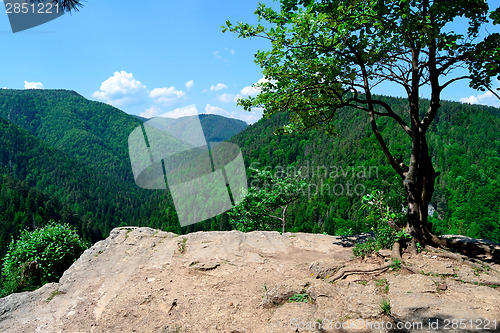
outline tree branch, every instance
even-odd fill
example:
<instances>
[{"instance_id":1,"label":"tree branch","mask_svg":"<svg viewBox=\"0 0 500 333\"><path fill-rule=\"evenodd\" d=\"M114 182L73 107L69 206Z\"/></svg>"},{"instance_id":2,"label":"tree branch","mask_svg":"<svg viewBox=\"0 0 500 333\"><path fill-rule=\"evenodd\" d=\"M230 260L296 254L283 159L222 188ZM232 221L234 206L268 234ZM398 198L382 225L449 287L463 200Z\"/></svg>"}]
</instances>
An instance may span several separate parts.
<instances>
[{"instance_id":1,"label":"tree branch","mask_svg":"<svg viewBox=\"0 0 500 333\"><path fill-rule=\"evenodd\" d=\"M381 135L375 120L374 108L374 104L372 99L371 92L369 84L369 79L368 74L366 70L365 64L360 54L353 48L350 48L353 54L357 55L358 61L358 65L360 66L362 73L366 99L369 111L370 123L372 131L375 135L384 154L395 171L404 179L404 171L401 167L396 161L390 152L382 136Z\"/></svg>"},{"instance_id":2,"label":"tree branch","mask_svg":"<svg viewBox=\"0 0 500 333\"><path fill-rule=\"evenodd\" d=\"M489 87L487 87L485 88L489 90L487 91L489 91L496 97L500 100L500 95L495 92L494 90Z\"/></svg>"},{"instance_id":3,"label":"tree branch","mask_svg":"<svg viewBox=\"0 0 500 333\"><path fill-rule=\"evenodd\" d=\"M467 79L471 79L471 77L469 76L459 76L461 77L457 77L450 80L444 84L440 86L440 90L442 90L452 83L458 81L458 80Z\"/></svg>"},{"instance_id":4,"label":"tree branch","mask_svg":"<svg viewBox=\"0 0 500 333\"><path fill-rule=\"evenodd\" d=\"M382 101L378 100L372 100L371 102L375 105L379 105L383 107L387 110L387 113L378 112L374 110L373 111L374 114L381 116L389 117L395 120L411 138L413 136L411 129L401 117L394 112L390 106L386 103ZM359 99L355 101L366 104L369 102L362 100Z\"/></svg>"}]
</instances>

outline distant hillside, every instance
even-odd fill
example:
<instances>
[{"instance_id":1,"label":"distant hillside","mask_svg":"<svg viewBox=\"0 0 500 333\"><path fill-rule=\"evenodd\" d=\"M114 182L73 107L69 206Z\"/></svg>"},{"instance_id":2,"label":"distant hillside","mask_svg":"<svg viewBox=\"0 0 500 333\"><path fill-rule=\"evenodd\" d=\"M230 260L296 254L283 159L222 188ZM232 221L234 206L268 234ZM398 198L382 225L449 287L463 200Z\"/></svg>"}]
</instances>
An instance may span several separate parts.
<instances>
[{"instance_id":1,"label":"distant hillside","mask_svg":"<svg viewBox=\"0 0 500 333\"><path fill-rule=\"evenodd\" d=\"M148 120L148 118L146 118L136 115L132 115L143 122Z\"/></svg>"},{"instance_id":2,"label":"distant hillside","mask_svg":"<svg viewBox=\"0 0 500 333\"><path fill-rule=\"evenodd\" d=\"M208 142L220 142L228 140L248 127L248 124L241 120L224 117L219 115L205 114L198 115L204 132L205 136Z\"/></svg>"},{"instance_id":3,"label":"distant hillside","mask_svg":"<svg viewBox=\"0 0 500 333\"><path fill-rule=\"evenodd\" d=\"M88 100L74 91L60 90L19 90L1 89L0 94L0 117L23 128L48 144L70 155L83 160L89 164L106 169L110 173L114 172L122 181L133 182L128 153L128 135L146 119L128 114L107 104ZM243 121L216 115L201 114L200 118L207 140L218 142L226 140L245 129L248 125Z\"/></svg>"},{"instance_id":4,"label":"distant hillside","mask_svg":"<svg viewBox=\"0 0 500 333\"><path fill-rule=\"evenodd\" d=\"M1 89L0 94L0 117L19 126L38 138L69 155L85 161L87 164L106 169L108 173L113 173L123 181L133 182L128 155L128 136L133 129L141 124L140 120L117 109L107 104L88 100L74 91L58 90L19 90Z\"/></svg>"},{"instance_id":5,"label":"distant hillside","mask_svg":"<svg viewBox=\"0 0 500 333\"><path fill-rule=\"evenodd\" d=\"M12 236L17 236L22 229L43 226L51 219L69 223L76 227L87 240L96 241L106 236L110 228L135 215L134 206L138 207L137 196L130 192L132 187L109 176L104 170L89 165L54 148L15 125L0 118L0 208L0 258Z\"/></svg>"},{"instance_id":6,"label":"distant hillside","mask_svg":"<svg viewBox=\"0 0 500 333\"><path fill-rule=\"evenodd\" d=\"M241 120L226 117L218 115L208 114L201 114L199 115L188 116L176 118L163 118L166 122L168 128L174 128L175 131L182 130L188 133L190 133L195 130L195 126L198 120L203 130L203 133L207 142L220 142L228 140L245 129L249 125ZM154 119L146 119L146 121ZM155 119L162 119L160 117Z\"/></svg>"},{"instance_id":7,"label":"distant hillside","mask_svg":"<svg viewBox=\"0 0 500 333\"><path fill-rule=\"evenodd\" d=\"M0 206L9 207L9 215L0 215L5 227L0 235L5 241L24 227L33 228L51 218L67 221L66 216L74 216L75 225L86 238L95 241L106 236L113 227L127 225L146 226L180 234L200 230L230 230L227 213L195 225L180 228L169 191L144 190L135 185L128 155L128 136L143 120L108 105L87 100L75 92L62 90L12 90L2 89L0 95L0 128L0 175L3 179ZM242 147L246 166L280 168L293 172L302 167L311 186L307 197L290 208L287 230L336 234L367 230L365 213L361 208L360 196L378 188L392 197L391 204L399 206L402 196L400 182L382 154L363 113L346 110L338 113L336 121L337 137L326 136L320 129L287 136L274 136L274 130L287 122L288 115L284 113L248 126L244 122L215 115L199 115L208 141L230 140ZM500 184L500 109L442 101L442 106L430 131L428 139L437 170L441 172L431 205L435 210L432 220L437 232L459 234L500 241ZM394 124L380 120L379 126L392 152L407 159L409 142ZM404 116L405 100L388 97L384 100ZM58 209L44 208L45 202L58 201ZM363 178L358 176L364 167L367 171ZM33 196L44 199L32 200Z\"/></svg>"},{"instance_id":8,"label":"distant hillside","mask_svg":"<svg viewBox=\"0 0 500 333\"><path fill-rule=\"evenodd\" d=\"M122 225L144 225L157 227L182 233L169 193L164 191L152 191L139 188L133 178L128 151L128 135L143 122L140 118L125 113L107 104L90 101L73 91L57 90L15 90L1 89L0 94L0 175L0 189L0 207L6 207L0 218L3 223L0 227L0 260L6 245L12 236L16 236L25 227L32 228L43 225L50 219L72 222L86 239L95 241L107 236L111 228ZM243 130L247 125L242 121L214 115L201 115L200 119L208 141L222 141ZM51 200L59 202L56 210L44 205ZM27 194L36 192L36 200Z\"/></svg>"},{"instance_id":9,"label":"distant hillside","mask_svg":"<svg viewBox=\"0 0 500 333\"><path fill-rule=\"evenodd\" d=\"M307 171L307 180L314 184L310 188L310 198L295 205L290 212L289 231L326 232L331 234L366 230L365 213L361 208L361 196L379 188L395 198L402 198L401 183L387 162L368 124L367 114L352 110L338 111L336 121L337 137L327 136L322 130L311 130L304 133L279 136L274 135L274 130L288 122L288 116L285 112L268 119L262 119L230 140L241 146L247 166L280 168ZM496 108L444 101L428 134L428 141L437 171L441 172L431 204L435 210L432 220L436 232L443 233L463 234L473 237L500 241L500 141L500 110ZM410 144L406 136L394 123L382 119L378 121L381 131L394 155L403 157L407 163ZM382 97L404 117L405 100L391 97ZM357 176L364 167L367 171L365 179ZM429 101L422 100L422 111ZM395 199L392 204L400 205Z\"/></svg>"}]
</instances>

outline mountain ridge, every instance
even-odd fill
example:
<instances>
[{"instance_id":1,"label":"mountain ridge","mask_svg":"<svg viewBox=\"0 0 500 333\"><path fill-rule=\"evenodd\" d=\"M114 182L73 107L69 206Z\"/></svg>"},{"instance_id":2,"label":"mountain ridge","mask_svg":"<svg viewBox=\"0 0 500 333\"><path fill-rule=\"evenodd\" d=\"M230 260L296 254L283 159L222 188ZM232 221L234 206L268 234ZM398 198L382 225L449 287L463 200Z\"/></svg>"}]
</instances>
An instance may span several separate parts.
<instances>
[{"instance_id":1,"label":"mountain ridge","mask_svg":"<svg viewBox=\"0 0 500 333\"><path fill-rule=\"evenodd\" d=\"M68 221L69 216L80 216L72 223L86 240L94 242L107 236L112 228L122 225L150 225L149 217L154 214L163 214L167 209L168 223L180 231L170 194L138 188L134 181L128 153L128 136L142 121L104 103L89 101L76 92L65 90L15 90L1 89L0 94L0 136L2 144L0 148L0 176L12 177L19 183L25 182L30 189L26 190L21 186L18 194L12 194L18 186L6 186L0 196L0 204L12 203L15 197L30 203L30 209L18 205L15 212L9 210L8 219L2 227L0 261L11 236L17 237L22 229L40 227L48 222L47 216L57 217L57 214L43 214L45 203L25 198L24 192L40 191L49 198L57 201L68 210L64 218L57 218L62 222ZM236 125L241 126L240 121L234 120L235 126L220 126L230 134L239 130ZM222 134L221 129L215 128L214 133ZM213 117L204 117L213 122ZM229 125L225 117L224 124Z\"/></svg>"},{"instance_id":2,"label":"mountain ridge","mask_svg":"<svg viewBox=\"0 0 500 333\"><path fill-rule=\"evenodd\" d=\"M9 118L26 127L29 133L39 135L38 139L49 138L47 144L88 166L103 178L97 182L96 194L121 184L122 190L114 190L115 194L121 197L120 204L112 205L107 199L100 210L92 207L93 215L100 217L94 226L88 226L94 240L105 237L112 227L135 224L181 233L203 230L229 230L228 217L224 214L216 218L183 228L179 225L169 192L143 190L135 186L128 157L127 137L134 128L143 124L141 120L103 103L90 101L73 91L57 90L40 91L36 90L21 91L1 90L0 95L0 117ZM431 128L429 143L433 151L438 171L443 172L436 185L437 189L432 204L438 215L431 218L438 233L468 234L475 237L496 240L500 238L497 201L500 194L497 176L500 172L500 137L500 123L495 115L500 113L497 109L444 102ZM366 166L377 167L377 173L365 179L354 179L355 183L367 193L378 188L394 197L401 196L396 176L379 150L363 114L344 112L337 116L338 137L331 138L318 129L286 136L274 136L274 129L286 123L288 115L280 114L270 119L262 119L250 126L239 120L234 121L236 131L245 128L229 140L242 148L247 167L275 168L279 166L298 168L308 160L311 166L346 167ZM319 187L315 192L313 187L307 198L291 207L287 229L297 232L325 232L329 234L366 231L366 214L361 210L360 197L322 193ZM390 149L403 156L408 148L404 143L404 138L390 123L379 121L382 134L387 138ZM350 180L341 176L334 179L308 177L313 186L321 181L332 190L336 184L346 189ZM400 113L404 108L404 99L385 97ZM227 130L220 121L211 138L222 139L219 134ZM203 115L199 119L208 123L215 119L228 119L221 116ZM60 196L63 204L72 191ZM40 179L32 179L29 186L34 186ZM85 197L85 208L93 205ZM100 155L94 152L104 146ZM86 214L81 207L75 211ZM103 195L99 194L99 200L103 201ZM423 110L427 102L423 100ZM44 185L42 191L49 187Z\"/></svg>"}]
</instances>

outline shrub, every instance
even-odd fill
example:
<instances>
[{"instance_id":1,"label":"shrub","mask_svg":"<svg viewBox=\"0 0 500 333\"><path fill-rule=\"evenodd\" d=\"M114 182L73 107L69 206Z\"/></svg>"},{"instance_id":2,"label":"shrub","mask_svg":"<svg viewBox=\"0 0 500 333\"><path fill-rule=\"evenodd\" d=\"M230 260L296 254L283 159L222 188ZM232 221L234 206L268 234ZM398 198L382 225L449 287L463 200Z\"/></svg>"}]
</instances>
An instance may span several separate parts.
<instances>
[{"instance_id":1,"label":"shrub","mask_svg":"<svg viewBox=\"0 0 500 333\"><path fill-rule=\"evenodd\" d=\"M32 231L24 230L17 241L12 240L3 261L2 273L3 281L2 296L15 292L26 290L33 290L48 282L55 282L61 277L63 273L83 252L87 248L87 244L83 242L73 229L68 225L55 224L52 220L46 227Z\"/></svg>"},{"instance_id":2,"label":"shrub","mask_svg":"<svg viewBox=\"0 0 500 333\"><path fill-rule=\"evenodd\" d=\"M377 251L381 249L380 245L374 240L368 240L367 242L363 243L356 243L353 249L353 254L358 257L363 257L373 252Z\"/></svg>"},{"instance_id":3,"label":"shrub","mask_svg":"<svg viewBox=\"0 0 500 333\"><path fill-rule=\"evenodd\" d=\"M404 220L405 214L402 212L396 213L397 210L389 205L387 200L384 197L382 191L373 191L371 194L367 194L362 198L363 206L368 212L367 220L372 230L375 234L375 240L360 244L356 244L352 251L355 256L364 256L375 251L382 249L391 249L393 245L396 241L405 239L407 240L411 238L407 233L403 231L397 232L392 229L388 223L389 219L398 224L402 224Z\"/></svg>"},{"instance_id":4,"label":"shrub","mask_svg":"<svg viewBox=\"0 0 500 333\"><path fill-rule=\"evenodd\" d=\"M376 241L380 246L380 248L389 249L391 249L393 245L396 240L396 232L386 223L380 223L377 229L375 229L375 233Z\"/></svg>"}]
</instances>

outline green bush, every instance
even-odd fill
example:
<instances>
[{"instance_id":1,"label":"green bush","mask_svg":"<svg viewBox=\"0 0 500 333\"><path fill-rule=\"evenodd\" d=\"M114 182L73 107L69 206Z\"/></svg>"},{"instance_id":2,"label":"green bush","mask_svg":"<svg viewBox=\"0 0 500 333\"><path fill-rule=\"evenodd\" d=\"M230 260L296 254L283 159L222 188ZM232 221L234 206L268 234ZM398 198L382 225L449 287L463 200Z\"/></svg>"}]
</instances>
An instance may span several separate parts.
<instances>
[{"instance_id":1,"label":"green bush","mask_svg":"<svg viewBox=\"0 0 500 333\"><path fill-rule=\"evenodd\" d=\"M405 215L401 212L396 213L397 209L390 206L381 191L374 191L371 193L366 195L362 198L363 208L368 211L367 221L375 235L375 239L364 243L357 243L353 249L353 254L356 256L365 256L370 253L383 249L391 249L394 243L399 240L406 239L410 239L411 237L403 231L397 232L391 228L388 223L390 219L397 224L403 224L404 222Z\"/></svg>"},{"instance_id":2,"label":"green bush","mask_svg":"<svg viewBox=\"0 0 500 333\"><path fill-rule=\"evenodd\" d=\"M2 275L3 279L2 296L15 292L35 289L48 282L54 282L58 280L64 272L83 252L87 248L87 244L83 242L73 229L68 225L57 224L52 221L44 227L30 232L27 230L23 231L20 237L17 241L12 240L9 246L7 253L3 259Z\"/></svg>"},{"instance_id":3,"label":"green bush","mask_svg":"<svg viewBox=\"0 0 500 333\"><path fill-rule=\"evenodd\" d=\"M380 248L389 249L391 249L394 243L397 239L397 234L387 223L381 222L375 231L375 235L376 241L380 246Z\"/></svg>"},{"instance_id":4,"label":"green bush","mask_svg":"<svg viewBox=\"0 0 500 333\"><path fill-rule=\"evenodd\" d=\"M380 250L381 248L377 241L375 240L368 240L367 242L363 243L356 243L353 249L353 254L358 257L363 257L373 252Z\"/></svg>"}]
</instances>

